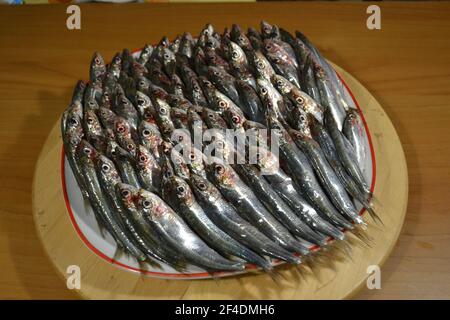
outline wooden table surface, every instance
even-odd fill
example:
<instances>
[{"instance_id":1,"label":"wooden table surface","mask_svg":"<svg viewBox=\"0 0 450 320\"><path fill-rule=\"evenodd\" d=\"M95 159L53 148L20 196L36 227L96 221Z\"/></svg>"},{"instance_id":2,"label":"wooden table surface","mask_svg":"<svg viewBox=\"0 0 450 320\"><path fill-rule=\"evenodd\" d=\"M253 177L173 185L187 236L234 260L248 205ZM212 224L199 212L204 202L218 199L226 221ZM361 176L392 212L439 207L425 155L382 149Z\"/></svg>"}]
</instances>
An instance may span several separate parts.
<instances>
[{"instance_id":1,"label":"wooden table surface","mask_svg":"<svg viewBox=\"0 0 450 320\"><path fill-rule=\"evenodd\" d=\"M47 135L70 98L72 87L77 79L87 79L89 61L94 50L98 50L108 59L123 47L138 48L147 42L154 43L163 35L171 37L183 31L198 33L206 22L211 22L219 28L236 23L246 26L257 26L262 18L291 30L300 29L324 52L325 56L356 77L382 105L396 128L404 147L408 165L410 186L409 204L404 227L396 248L382 269L382 290L363 290L358 297L362 299L411 299L416 298L435 299L450 298L450 57L450 3L376 3L381 6L382 29L371 31L366 28L366 3L288 3L172 5L168 4L133 5L81 5L81 30L69 31L66 27L66 5L20 6L1 6L0 11L0 265L0 299L77 298L68 289L47 258L36 235L31 210L31 188L35 163Z\"/></svg>"}]
</instances>

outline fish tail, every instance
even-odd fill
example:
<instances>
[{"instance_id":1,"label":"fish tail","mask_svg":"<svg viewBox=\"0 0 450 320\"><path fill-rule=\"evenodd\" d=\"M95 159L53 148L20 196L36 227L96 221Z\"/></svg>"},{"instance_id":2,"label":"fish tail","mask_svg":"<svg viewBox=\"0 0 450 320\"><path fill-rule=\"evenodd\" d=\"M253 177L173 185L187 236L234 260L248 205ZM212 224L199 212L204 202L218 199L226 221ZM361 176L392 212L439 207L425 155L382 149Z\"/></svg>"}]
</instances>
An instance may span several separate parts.
<instances>
[{"instance_id":1,"label":"fish tail","mask_svg":"<svg viewBox=\"0 0 450 320\"><path fill-rule=\"evenodd\" d=\"M270 270L265 270L265 271L270 277L277 285L281 285L281 281L284 280L286 280L286 278L282 273L278 272L277 271L273 269L268 269Z\"/></svg>"},{"instance_id":2,"label":"fish tail","mask_svg":"<svg viewBox=\"0 0 450 320\"><path fill-rule=\"evenodd\" d=\"M371 248L372 246L372 244L373 238L368 235L367 236L366 229L365 227L354 226L356 227L352 230L347 230L358 239L362 243L367 247Z\"/></svg>"},{"instance_id":3,"label":"fish tail","mask_svg":"<svg viewBox=\"0 0 450 320\"><path fill-rule=\"evenodd\" d=\"M375 223L380 224L384 227L384 224L382 220L379 215L375 212L373 208L370 205L366 207L365 208Z\"/></svg>"}]
</instances>

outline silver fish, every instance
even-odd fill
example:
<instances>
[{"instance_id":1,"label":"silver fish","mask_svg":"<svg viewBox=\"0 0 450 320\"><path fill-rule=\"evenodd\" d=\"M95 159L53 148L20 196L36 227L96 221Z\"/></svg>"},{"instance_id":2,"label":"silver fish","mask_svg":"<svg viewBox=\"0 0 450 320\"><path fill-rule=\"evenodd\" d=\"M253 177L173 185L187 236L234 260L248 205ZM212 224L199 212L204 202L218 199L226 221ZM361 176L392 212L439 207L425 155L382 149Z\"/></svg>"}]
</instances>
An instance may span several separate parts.
<instances>
[{"instance_id":1,"label":"silver fish","mask_svg":"<svg viewBox=\"0 0 450 320\"><path fill-rule=\"evenodd\" d=\"M258 253L283 260L295 264L299 264L301 260L268 238L255 227L242 218L230 204L222 196L216 187L206 179L196 175L191 175L190 184L197 199L212 221L236 240L242 243Z\"/></svg>"},{"instance_id":2,"label":"silver fish","mask_svg":"<svg viewBox=\"0 0 450 320\"><path fill-rule=\"evenodd\" d=\"M243 264L238 262L233 262L224 258L212 249L189 228L185 222L160 198L156 194L140 189L136 201L137 208L142 211L147 221L153 226L168 245L187 258L188 261L209 271L226 270L235 271L239 271L245 268Z\"/></svg>"}]
</instances>

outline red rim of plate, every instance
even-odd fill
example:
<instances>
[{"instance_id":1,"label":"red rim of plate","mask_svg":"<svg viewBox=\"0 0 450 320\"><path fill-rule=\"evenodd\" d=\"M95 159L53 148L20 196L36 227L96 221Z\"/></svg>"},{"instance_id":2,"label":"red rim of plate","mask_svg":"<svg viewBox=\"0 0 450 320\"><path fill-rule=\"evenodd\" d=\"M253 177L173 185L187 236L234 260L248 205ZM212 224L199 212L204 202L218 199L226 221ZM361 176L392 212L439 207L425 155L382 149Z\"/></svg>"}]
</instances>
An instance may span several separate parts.
<instances>
[{"instance_id":1,"label":"red rim of plate","mask_svg":"<svg viewBox=\"0 0 450 320\"><path fill-rule=\"evenodd\" d=\"M145 270L127 265L111 258L106 255L97 248L86 238L75 219L68 196L66 187L65 166L65 157L64 148L62 145L60 174L64 199L69 216L73 226L75 229L78 235L87 247L98 256L104 260L127 270L128 270L155 277L164 278L193 279L208 278L212 275L206 272L181 274L183 273L168 273ZM367 136L370 149L372 165L372 180L370 189L373 193L376 179L376 164L373 144L368 126L361 109L352 92L342 77L336 72L339 78L342 82L349 93L361 116ZM244 272L218 272L214 274L218 276L235 275L241 274ZM253 269L253 270L257 268L253 265L247 265L245 271ZM365 208L361 208L359 215L364 214ZM313 250L319 248L316 246L312 246L309 250Z\"/></svg>"}]
</instances>

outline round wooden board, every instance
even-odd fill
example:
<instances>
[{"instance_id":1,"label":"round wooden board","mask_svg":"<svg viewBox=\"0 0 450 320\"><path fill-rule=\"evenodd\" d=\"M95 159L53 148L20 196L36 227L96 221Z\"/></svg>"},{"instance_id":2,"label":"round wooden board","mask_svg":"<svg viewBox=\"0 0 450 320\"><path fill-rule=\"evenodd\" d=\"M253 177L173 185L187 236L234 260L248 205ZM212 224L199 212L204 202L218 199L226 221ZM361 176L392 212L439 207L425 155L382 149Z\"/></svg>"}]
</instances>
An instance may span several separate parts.
<instances>
[{"instance_id":1,"label":"round wooden board","mask_svg":"<svg viewBox=\"0 0 450 320\"><path fill-rule=\"evenodd\" d=\"M368 276L367 269L369 265L382 265L392 250L398 238L406 213L408 193L408 179L406 163L401 143L392 124L380 105L358 81L339 67L335 68L347 84L361 107L371 134L376 160L375 210L382 218L384 226L375 225L365 212L365 220L369 222L367 233L372 239L370 248L359 245L357 241L352 241L352 259L345 257L327 265L314 266L314 272L300 272L293 266L282 266L277 269L284 277L277 285L267 274L248 274L215 280L167 280L152 278L124 270L100 258L83 243L74 228L67 212L62 189L60 165L62 141L60 135L59 120L54 126L44 146L36 166L33 188L33 212L38 234L49 257L64 280L67 275L67 268L72 265L79 265L81 272L81 288L77 291L83 298L94 299L343 299L352 297L365 285Z\"/></svg>"}]
</instances>

